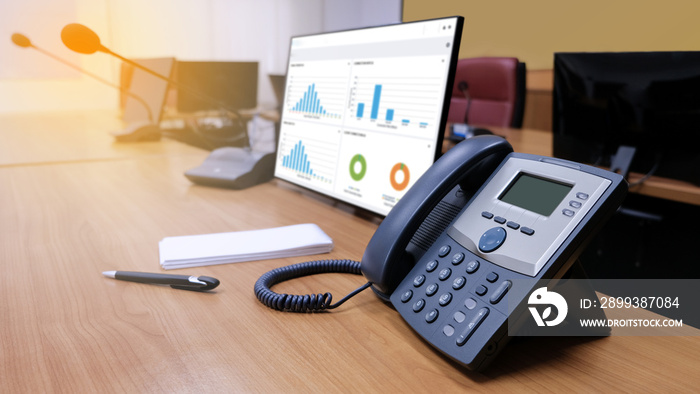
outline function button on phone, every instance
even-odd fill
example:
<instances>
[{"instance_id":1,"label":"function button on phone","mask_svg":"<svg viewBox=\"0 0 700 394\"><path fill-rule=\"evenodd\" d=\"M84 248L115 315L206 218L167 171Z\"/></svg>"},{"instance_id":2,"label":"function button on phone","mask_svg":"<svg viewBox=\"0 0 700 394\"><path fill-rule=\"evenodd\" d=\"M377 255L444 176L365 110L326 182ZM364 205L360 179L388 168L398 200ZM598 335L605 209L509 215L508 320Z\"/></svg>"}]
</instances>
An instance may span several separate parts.
<instances>
[{"instance_id":1,"label":"function button on phone","mask_svg":"<svg viewBox=\"0 0 700 394\"><path fill-rule=\"evenodd\" d=\"M492 219L494 216L494 214L490 212L486 211L484 211L481 213L482 217L483 217L487 219Z\"/></svg>"},{"instance_id":2,"label":"function button on phone","mask_svg":"<svg viewBox=\"0 0 700 394\"><path fill-rule=\"evenodd\" d=\"M583 200L587 200L589 197L589 195L585 193L581 192L577 192L576 195L577 198Z\"/></svg>"},{"instance_id":3,"label":"function button on phone","mask_svg":"<svg viewBox=\"0 0 700 394\"><path fill-rule=\"evenodd\" d=\"M455 330L453 326L448 324L449 325L444 326L443 329L443 334L448 337L454 335Z\"/></svg>"},{"instance_id":4,"label":"function button on phone","mask_svg":"<svg viewBox=\"0 0 700 394\"><path fill-rule=\"evenodd\" d=\"M426 264L426 271L429 272L433 272L438 266L438 261L436 260L432 260Z\"/></svg>"},{"instance_id":5,"label":"function button on phone","mask_svg":"<svg viewBox=\"0 0 700 394\"><path fill-rule=\"evenodd\" d=\"M462 276L455 278L452 284L452 288L455 290L459 290L462 288L463 288L466 283L466 278Z\"/></svg>"},{"instance_id":6,"label":"function button on phone","mask_svg":"<svg viewBox=\"0 0 700 394\"><path fill-rule=\"evenodd\" d=\"M452 272L450 268L443 268L445 269L441 270L438 276L438 278L442 281L447 280L450 276Z\"/></svg>"},{"instance_id":7,"label":"function button on phone","mask_svg":"<svg viewBox=\"0 0 700 394\"><path fill-rule=\"evenodd\" d=\"M418 276L414 278L413 283L414 287L418 287L422 286L426 279L425 275L418 275Z\"/></svg>"},{"instance_id":8,"label":"function button on phone","mask_svg":"<svg viewBox=\"0 0 700 394\"><path fill-rule=\"evenodd\" d=\"M507 220L504 218L499 216L495 216L494 219L494 221L500 224L502 224L506 223Z\"/></svg>"},{"instance_id":9,"label":"function button on phone","mask_svg":"<svg viewBox=\"0 0 700 394\"><path fill-rule=\"evenodd\" d=\"M577 209L580 208L581 208L582 204L581 202L573 200L572 199L569 203L569 207L570 206Z\"/></svg>"},{"instance_id":10,"label":"function button on phone","mask_svg":"<svg viewBox=\"0 0 700 394\"><path fill-rule=\"evenodd\" d=\"M477 271L480 265L479 261L475 260L471 260L466 266L466 271L468 274L472 274Z\"/></svg>"},{"instance_id":11,"label":"function button on phone","mask_svg":"<svg viewBox=\"0 0 700 394\"><path fill-rule=\"evenodd\" d=\"M457 323L461 323L466 319L466 315L462 312L461 311L457 311L453 316L453 318Z\"/></svg>"},{"instance_id":12,"label":"function button on phone","mask_svg":"<svg viewBox=\"0 0 700 394\"><path fill-rule=\"evenodd\" d=\"M499 276L494 272L492 272L488 274L487 273L486 280L489 282L493 283L497 281Z\"/></svg>"},{"instance_id":13,"label":"function button on phone","mask_svg":"<svg viewBox=\"0 0 700 394\"><path fill-rule=\"evenodd\" d=\"M439 257L443 257L447 256L450 252L451 251L451 247L449 245L445 245L441 247L438 252Z\"/></svg>"},{"instance_id":14,"label":"function button on phone","mask_svg":"<svg viewBox=\"0 0 700 394\"><path fill-rule=\"evenodd\" d=\"M437 320L439 314L438 310L434 309L432 310L426 314L425 319L427 323L432 323L436 320Z\"/></svg>"},{"instance_id":15,"label":"function button on phone","mask_svg":"<svg viewBox=\"0 0 700 394\"><path fill-rule=\"evenodd\" d=\"M405 291L401 296L401 300L403 303L407 303L412 298L413 292L413 291L409 289L410 290Z\"/></svg>"},{"instance_id":16,"label":"function button on phone","mask_svg":"<svg viewBox=\"0 0 700 394\"><path fill-rule=\"evenodd\" d=\"M466 343L476 330L489 314L489 309L485 307L480 309L477 313L467 325L463 331L459 335L456 342L458 346L462 346Z\"/></svg>"},{"instance_id":17,"label":"function button on phone","mask_svg":"<svg viewBox=\"0 0 700 394\"><path fill-rule=\"evenodd\" d=\"M569 209L563 209L562 212L565 216L571 217L574 216L575 212Z\"/></svg>"},{"instance_id":18,"label":"function button on phone","mask_svg":"<svg viewBox=\"0 0 700 394\"><path fill-rule=\"evenodd\" d=\"M506 231L501 227L495 227L490 229L483 233L479 241L479 245L478 246L479 250L485 253L493 252L501 246L505 240L507 235Z\"/></svg>"},{"instance_id":19,"label":"function button on phone","mask_svg":"<svg viewBox=\"0 0 700 394\"><path fill-rule=\"evenodd\" d=\"M481 285L475 289L475 293L480 296L482 296L486 294L488 290L485 286Z\"/></svg>"},{"instance_id":20,"label":"function button on phone","mask_svg":"<svg viewBox=\"0 0 700 394\"><path fill-rule=\"evenodd\" d=\"M530 236L534 234L535 232L535 230L528 227L521 227L520 231L525 234Z\"/></svg>"},{"instance_id":21,"label":"function button on phone","mask_svg":"<svg viewBox=\"0 0 700 394\"><path fill-rule=\"evenodd\" d=\"M507 227L517 230L520 226L520 224L512 221L508 221L506 225L507 225Z\"/></svg>"},{"instance_id":22,"label":"function button on phone","mask_svg":"<svg viewBox=\"0 0 700 394\"><path fill-rule=\"evenodd\" d=\"M453 265L458 265L463 261L465 257L464 253L460 252L453 255L452 262Z\"/></svg>"},{"instance_id":23,"label":"function button on phone","mask_svg":"<svg viewBox=\"0 0 700 394\"><path fill-rule=\"evenodd\" d=\"M439 297L439 305L445 307L443 306L447 306L451 301L453 297L451 293L450 294L449 292L444 294Z\"/></svg>"},{"instance_id":24,"label":"function button on phone","mask_svg":"<svg viewBox=\"0 0 700 394\"><path fill-rule=\"evenodd\" d=\"M418 299L413 305L413 311L417 313L421 311L425 306L425 300L423 299Z\"/></svg>"},{"instance_id":25,"label":"function button on phone","mask_svg":"<svg viewBox=\"0 0 700 394\"><path fill-rule=\"evenodd\" d=\"M496 304L501 301L512 285L512 281L507 280L503 282L499 286L495 291L489 300L491 304Z\"/></svg>"},{"instance_id":26,"label":"function button on phone","mask_svg":"<svg viewBox=\"0 0 700 394\"><path fill-rule=\"evenodd\" d=\"M473 298L467 298L464 303L464 305L467 309L471 310L475 308L477 305L477 301Z\"/></svg>"},{"instance_id":27,"label":"function button on phone","mask_svg":"<svg viewBox=\"0 0 700 394\"><path fill-rule=\"evenodd\" d=\"M433 296L437 292L439 288L438 284L434 283L432 284L430 284L426 289L426 296Z\"/></svg>"}]
</instances>

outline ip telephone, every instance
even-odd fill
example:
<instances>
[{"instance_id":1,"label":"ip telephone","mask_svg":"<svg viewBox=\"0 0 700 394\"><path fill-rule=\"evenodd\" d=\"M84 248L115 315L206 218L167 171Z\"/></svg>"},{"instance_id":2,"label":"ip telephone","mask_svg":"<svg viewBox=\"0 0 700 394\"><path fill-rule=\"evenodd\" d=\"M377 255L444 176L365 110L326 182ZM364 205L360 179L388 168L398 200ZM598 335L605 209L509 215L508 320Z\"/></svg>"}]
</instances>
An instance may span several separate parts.
<instances>
[{"instance_id":1,"label":"ip telephone","mask_svg":"<svg viewBox=\"0 0 700 394\"><path fill-rule=\"evenodd\" d=\"M270 271L257 280L255 291L260 301L274 309L302 312L324 310L336 307L358 292L370 287L377 296L391 304L414 330L437 349L470 369L482 369L492 360L508 339L509 304L524 304L539 280L561 278L572 265L588 241L619 206L627 190L627 185L621 175L584 165L541 156L515 153L505 139L495 136L478 136L459 143L434 163L387 215L369 242L361 261L328 260L303 263ZM322 272L345 272L364 275L369 282L334 305L330 294L294 295L274 293L269 287L284 280Z\"/></svg>"}]
</instances>

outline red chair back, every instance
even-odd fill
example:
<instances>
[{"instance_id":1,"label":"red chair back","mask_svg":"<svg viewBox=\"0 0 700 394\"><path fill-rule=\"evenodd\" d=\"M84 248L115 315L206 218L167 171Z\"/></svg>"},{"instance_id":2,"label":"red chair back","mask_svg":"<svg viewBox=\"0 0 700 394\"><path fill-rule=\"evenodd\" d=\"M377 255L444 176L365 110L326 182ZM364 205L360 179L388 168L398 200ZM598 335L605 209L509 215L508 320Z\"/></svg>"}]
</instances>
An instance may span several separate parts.
<instances>
[{"instance_id":1,"label":"red chair back","mask_svg":"<svg viewBox=\"0 0 700 394\"><path fill-rule=\"evenodd\" d=\"M467 116L467 122L472 125L507 127L522 127L522 107L524 100L524 63L520 63L517 58L507 57L481 57L462 59L458 61L448 117L449 122L461 123L465 122L465 112L468 106L468 101L459 85L466 82L471 102Z\"/></svg>"}]
</instances>

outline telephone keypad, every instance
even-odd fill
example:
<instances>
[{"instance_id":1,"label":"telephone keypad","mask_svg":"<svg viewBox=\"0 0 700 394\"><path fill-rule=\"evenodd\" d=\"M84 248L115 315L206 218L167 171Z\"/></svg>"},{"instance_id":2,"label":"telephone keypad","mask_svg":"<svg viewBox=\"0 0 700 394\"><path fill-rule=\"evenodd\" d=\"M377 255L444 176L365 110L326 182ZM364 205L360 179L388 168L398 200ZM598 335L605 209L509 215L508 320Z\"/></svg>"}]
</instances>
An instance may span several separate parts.
<instances>
[{"instance_id":1,"label":"telephone keypad","mask_svg":"<svg viewBox=\"0 0 700 394\"><path fill-rule=\"evenodd\" d=\"M413 305L413 311L416 312L416 313L421 311L425 306L425 304L426 304L424 299L418 299Z\"/></svg>"},{"instance_id":2,"label":"telephone keypad","mask_svg":"<svg viewBox=\"0 0 700 394\"><path fill-rule=\"evenodd\" d=\"M422 286L426 279L426 276L421 274L414 278L413 283L414 287L418 287Z\"/></svg>"},{"instance_id":3,"label":"telephone keypad","mask_svg":"<svg viewBox=\"0 0 700 394\"><path fill-rule=\"evenodd\" d=\"M447 256L450 252L451 251L451 247L449 245L445 245L441 247L438 253L439 258L440 257L444 257Z\"/></svg>"},{"instance_id":4,"label":"telephone keypad","mask_svg":"<svg viewBox=\"0 0 700 394\"><path fill-rule=\"evenodd\" d=\"M426 296L432 296L436 294L439 288L438 284L434 283L433 283L426 288Z\"/></svg>"},{"instance_id":5,"label":"telephone keypad","mask_svg":"<svg viewBox=\"0 0 700 394\"><path fill-rule=\"evenodd\" d=\"M439 305L445 307L443 306L447 306L451 301L453 297L454 296L450 293L446 293L442 295L441 295L439 299Z\"/></svg>"},{"instance_id":6,"label":"telephone keypad","mask_svg":"<svg viewBox=\"0 0 700 394\"><path fill-rule=\"evenodd\" d=\"M489 332L482 326L495 324L499 321L505 321L508 305L506 295L512 292L512 281L514 273L497 266L454 243L446 234L442 244L425 255L404 285L413 291L410 299L399 298L397 309L419 332L427 338L437 335L445 342L441 346L446 350L451 347L462 352L471 352L472 347L465 345L470 342L481 342ZM415 296L417 288L424 288L419 297ZM405 292L409 289L399 287L396 291ZM440 257L448 248L450 252ZM414 316L409 319L407 314ZM461 259L458 264L452 264ZM447 283L442 287L441 282Z\"/></svg>"},{"instance_id":7,"label":"telephone keypad","mask_svg":"<svg viewBox=\"0 0 700 394\"><path fill-rule=\"evenodd\" d=\"M409 289L403 293L402 292L401 300L403 303L407 303L412 298L413 292L413 291Z\"/></svg>"},{"instance_id":8,"label":"telephone keypad","mask_svg":"<svg viewBox=\"0 0 700 394\"><path fill-rule=\"evenodd\" d=\"M440 271L438 278L442 281L443 281L447 280L450 276L452 272L453 271L449 268L444 268L444 269Z\"/></svg>"},{"instance_id":9,"label":"telephone keypad","mask_svg":"<svg viewBox=\"0 0 700 394\"><path fill-rule=\"evenodd\" d=\"M439 314L438 310L434 309L427 313L425 317L426 322L431 323L433 323L438 318Z\"/></svg>"}]
</instances>

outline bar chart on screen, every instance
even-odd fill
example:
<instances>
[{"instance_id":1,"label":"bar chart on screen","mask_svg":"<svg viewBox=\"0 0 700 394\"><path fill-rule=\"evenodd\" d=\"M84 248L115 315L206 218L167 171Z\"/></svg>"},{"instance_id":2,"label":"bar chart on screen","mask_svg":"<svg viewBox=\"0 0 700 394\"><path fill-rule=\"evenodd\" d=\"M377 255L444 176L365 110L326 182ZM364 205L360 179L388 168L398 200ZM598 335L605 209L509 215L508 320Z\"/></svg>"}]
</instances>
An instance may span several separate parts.
<instances>
[{"instance_id":1,"label":"bar chart on screen","mask_svg":"<svg viewBox=\"0 0 700 394\"><path fill-rule=\"evenodd\" d=\"M431 132L437 129L441 114L441 105L444 80L436 71L444 63L444 59L437 57L418 60L395 58L356 62L351 74L348 104L348 114L345 124L352 127L388 132L394 131L419 137L429 137Z\"/></svg>"},{"instance_id":2,"label":"bar chart on screen","mask_svg":"<svg viewBox=\"0 0 700 394\"><path fill-rule=\"evenodd\" d=\"M287 134L280 142L280 150L278 154L278 158L284 171L294 176L300 180L304 180L322 187L330 187L333 183L337 164L338 146L337 141L333 138L314 136L312 134L302 132L294 135Z\"/></svg>"},{"instance_id":3,"label":"bar chart on screen","mask_svg":"<svg viewBox=\"0 0 700 394\"><path fill-rule=\"evenodd\" d=\"M326 62L311 62L297 63L298 67L291 67L287 83L287 95L285 99L285 115L301 120L339 123L342 118L347 98L348 74L347 60L342 64L346 67L340 70L347 73L341 74L336 73L332 74L327 72L328 67L324 67Z\"/></svg>"},{"instance_id":4,"label":"bar chart on screen","mask_svg":"<svg viewBox=\"0 0 700 394\"><path fill-rule=\"evenodd\" d=\"M388 125L416 128L425 128L435 124L439 118L439 110L435 102L441 88L439 79L427 77L418 78L388 77L357 77L351 89L350 98L350 113L354 115L346 122L357 127L371 127L371 124L376 124L378 128Z\"/></svg>"}]
</instances>

